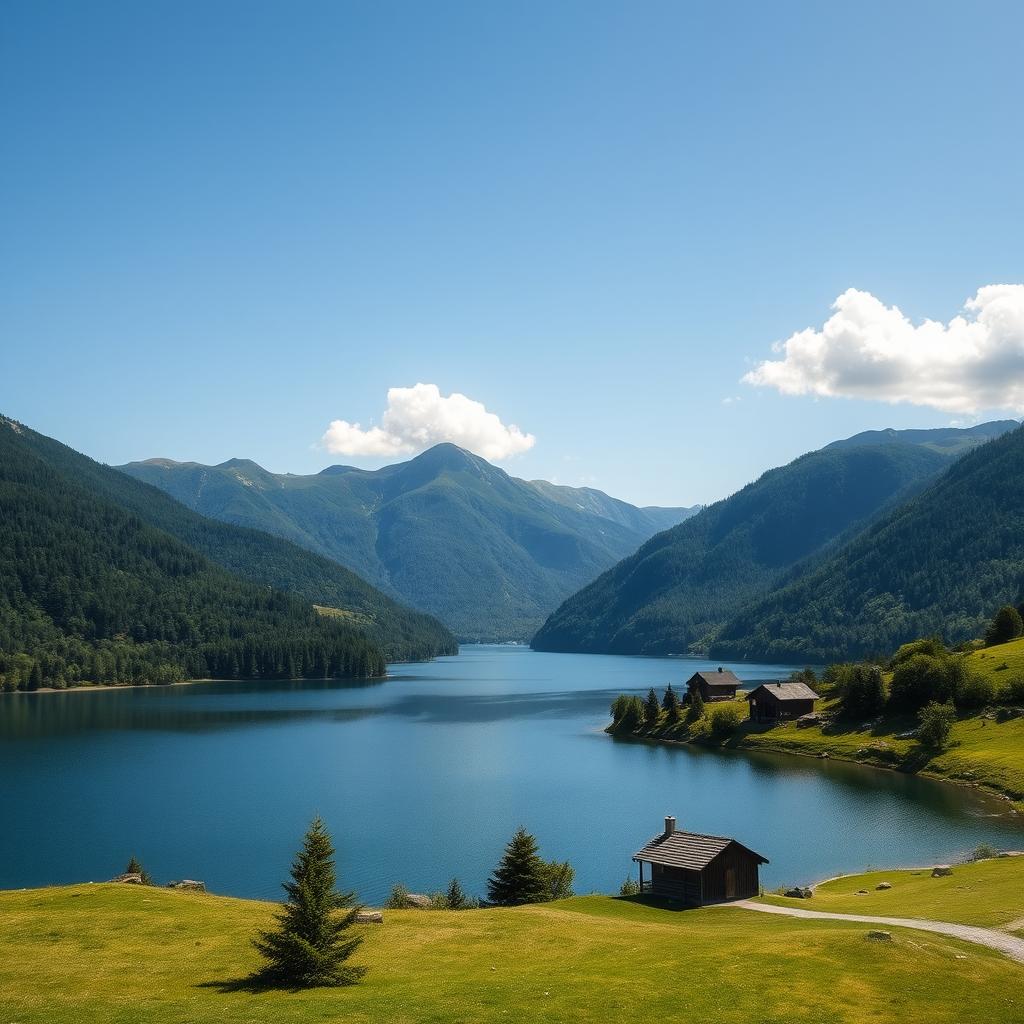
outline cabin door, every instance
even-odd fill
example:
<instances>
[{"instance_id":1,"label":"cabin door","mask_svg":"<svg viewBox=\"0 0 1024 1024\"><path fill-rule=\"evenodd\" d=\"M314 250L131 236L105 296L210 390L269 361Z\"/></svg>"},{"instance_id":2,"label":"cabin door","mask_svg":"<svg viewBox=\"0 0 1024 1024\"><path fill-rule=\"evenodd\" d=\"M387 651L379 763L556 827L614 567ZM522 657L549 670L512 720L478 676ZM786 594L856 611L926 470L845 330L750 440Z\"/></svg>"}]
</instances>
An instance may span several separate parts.
<instances>
[{"instance_id":1,"label":"cabin door","mask_svg":"<svg viewBox=\"0 0 1024 1024\"><path fill-rule=\"evenodd\" d=\"M727 900L731 900L736 899L737 895L736 880L736 872L734 867L727 867L725 871L725 896Z\"/></svg>"}]
</instances>

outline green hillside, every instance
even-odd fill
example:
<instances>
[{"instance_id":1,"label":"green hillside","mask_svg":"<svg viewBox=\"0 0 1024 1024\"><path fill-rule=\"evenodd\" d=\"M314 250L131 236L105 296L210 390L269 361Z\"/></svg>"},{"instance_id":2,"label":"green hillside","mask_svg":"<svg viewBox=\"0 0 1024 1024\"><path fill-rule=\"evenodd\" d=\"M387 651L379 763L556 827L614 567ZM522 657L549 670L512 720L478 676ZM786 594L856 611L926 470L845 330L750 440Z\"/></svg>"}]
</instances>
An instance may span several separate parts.
<instances>
[{"instance_id":1,"label":"green hillside","mask_svg":"<svg viewBox=\"0 0 1024 1024\"><path fill-rule=\"evenodd\" d=\"M724 623L775 587L795 565L822 554L829 546L861 529L894 503L904 499L944 470L959 452L1015 425L1010 421L957 431L881 431L844 440L767 473L726 500L706 508L687 521L660 534L559 607L533 639L537 650L664 654L706 649Z\"/></svg>"},{"instance_id":2,"label":"green hillside","mask_svg":"<svg viewBox=\"0 0 1024 1024\"><path fill-rule=\"evenodd\" d=\"M512 1021L661 1024L683 1018L729 1024L1010 1024L1024 1017L1020 965L986 948L918 930L893 928L891 942L866 942L867 924L802 920L725 907L679 912L596 895L519 908L464 911L385 911L383 924L368 926L356 959L369 969L363 982L350 988L251 992L237 985L258 963L249 938L271 920L271 904L133 886L81 885L72 887L0 893L0 1011L3 1020L23 1024L152 1024L346 1021L355 1024L435 1024Z\"/></svg>"},{"instance_id":3,"label":"green hillside","mask_svg":"<svg viewBox=\"0 0 1024 1024\"><path fill-rule=\"evenodd\" d=\"M723 656L816 662L885 653L916 637L939 633L951 644L980 635L993 608L1019 599L1024 581L1024 429L1017 429L964 456L920 495L891 512L804 574L742 610L721 629L713 650Z\"/></svg>"},{"instance_id":4,"label":"green hillside","mask_svg":"<svg viewBox=\"0 0 1024 1024\"><path fill-rule=\"evenodd\" d=\"M154 460L121 467L125 473L158 487L199 513L229 523L264 530L340 562L392 595L440 618L464 640L527 639L559 602L660 530L683 519L691 509L640 509L596 491L519 480L453 444L440 444L410 461L371 471L336 465L312 476L272 474L250 461L234 459L217 466Z\"/></svg>"}]
</instances>

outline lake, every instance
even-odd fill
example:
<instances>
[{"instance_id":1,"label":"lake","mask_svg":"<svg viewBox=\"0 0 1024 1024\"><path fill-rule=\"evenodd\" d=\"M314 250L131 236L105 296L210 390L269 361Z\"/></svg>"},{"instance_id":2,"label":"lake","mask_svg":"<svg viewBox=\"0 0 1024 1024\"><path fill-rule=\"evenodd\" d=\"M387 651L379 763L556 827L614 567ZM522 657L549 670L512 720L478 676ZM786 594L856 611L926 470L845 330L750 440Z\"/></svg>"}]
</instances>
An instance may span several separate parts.
<instances>
[{"instance_id":1,"label":"lake","mask_svg":"<svg viewBox=\"0 0 1024 1024\"><path fill-rule=\"evenodd\" d=\"M578 892L615 890L635 868L630 859L672 813L683 828L733 836L770 859L761 877L769 888L874 866L915 865L954 860L983 842L1010 848L1024 845L1024 827L969 790L850 764L771 754L723 752L613 740L602 733L614 695L686 680L696 669L714 667L702 660L544 654L523 648L472 646L434 663L394 666L387 681L371 684L288 682L205 683L177 687L5 695L0 700L0 888L112 878L135 853L157 879L202 878L214 892L275 899L302 834L315 812L324 816L336 840L341 883L369 903L381 903L395 881L421 892L437 891L455 874L470 892L480 894L511 833L520 823L537 835L545 857L572 860ZM784 677L786 666L731 664L743 681Z\"/></svg>"}]
</instances>

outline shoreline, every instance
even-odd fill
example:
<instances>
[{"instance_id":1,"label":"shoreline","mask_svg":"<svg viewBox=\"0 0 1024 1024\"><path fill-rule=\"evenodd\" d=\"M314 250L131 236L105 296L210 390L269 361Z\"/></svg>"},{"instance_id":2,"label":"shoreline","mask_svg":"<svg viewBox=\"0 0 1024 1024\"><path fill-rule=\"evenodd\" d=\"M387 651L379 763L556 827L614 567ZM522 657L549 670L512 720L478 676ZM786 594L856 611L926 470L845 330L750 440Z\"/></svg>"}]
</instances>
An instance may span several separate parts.
<instances>
[{"instance_id":1,"label":"shoreline","mask_svg":"<svg viewBox=\"0 0 1024 1024\"><path fill-rule=\"evenodd\" d=\"M384 682L391 676L389 671L382 676L366 677L326 677L319 679L308 679L304 677L288 678L276 678L272 680L248 679L201 678L181 680L171 683L86 684L63 688L49 687L40 687L35 690L0 691L0 697L20 695L25 696L35 694L58 694L79 692L162 690L204 683L291 682ZM420 664L425 662L395 662L387 664Z\"/></svg>"}]
</instances>

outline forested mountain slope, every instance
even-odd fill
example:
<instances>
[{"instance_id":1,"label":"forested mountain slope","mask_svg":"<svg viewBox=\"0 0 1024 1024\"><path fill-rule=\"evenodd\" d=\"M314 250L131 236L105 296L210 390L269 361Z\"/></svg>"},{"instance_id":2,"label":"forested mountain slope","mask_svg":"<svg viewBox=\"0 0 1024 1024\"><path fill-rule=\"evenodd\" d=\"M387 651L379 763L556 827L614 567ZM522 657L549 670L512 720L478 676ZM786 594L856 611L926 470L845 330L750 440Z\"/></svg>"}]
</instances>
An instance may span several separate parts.
<instances>
[{"instance_id":1,"label":"forested mountain slope","mask_svg":"<svg viewBox=\"0 0 1024 1024\"><path fill-rule=\"evenodd\" d=\"M334 626L347 625L365 633L389 660L415 660L456 651L455 639L436 619L398 604L342 566L268 534L219 523L192 512L157 489L123 475L13 421L0 418L0 467L20 465L24 477L32 466L37 472L50 474L87 494L91 500L113 504L121 511L171 536L240 579L291 593L306 606L314 604L334 609Z\"/></svg>"},{"instance_id":2,"label":"forested mountain slope","mask_svg":"<svg viewBox=\"0 0 1024 1024\"><path fill-rule=\"evenodd\" d=\"M723 624L774 587L795 565L820 554L839 539L871 522L880 512L934 478L961 452L1017 425L1013 420L955 431L878 431L847 439L801 457L786 466L774 469L727 499L710 506L682 524L660 534L566 602L549 619L534 638L533 647L543 650L624 653L680 653L709 647Z\"/></svg>"},{"instance_id":3,"label":"forested mountain slope","mask_svg":"<svg viewBox=\"0 0 1024 1024\"><path fill-rule=\"evenodd\" d=\"M963 457L917 497L888 514L803 575L743 610L722 629L714 650L736 656L811 662L889 652L910 639L940 632L950 644L980 635L994 607L1021 600L1024 578L1024 429L1017 429Z\"/></svg>"},{"instance_id":4,"label":"forested mountain slope","mask_svg":"<svg viewBox=\"0 0 1024 1024\"><path fill-rule=\"evenodd\" d=\"M596 491L520 480L453 444L440 444L409 461L372 471L337 465L311 476L269 473L254 463L235 459L216 466L153 460L121 467L126 474L156 485L192 509L218 520L263 529L341 562L400 599L437 616L461 637L472 640L527 639L559 602L658 531L689 516L691 509L637 508Z\"/></svg>"},{"instance_id":5,"label":"forested mountain slope","mask_svg":"<svg viewBox=\"0 0 1024 1024\"><path fill-rule=\"evenodd\" d=\"M339 621L323 618L301 598L239 579L167 533L157 529L49 465L34 453L21 426L5 419L0 420L0 686L9 690L94 683L172 682L186 677L331 676L369 677L384 673L384 658L380 648L363 633Z\"/></svg>"}]
</instances>

